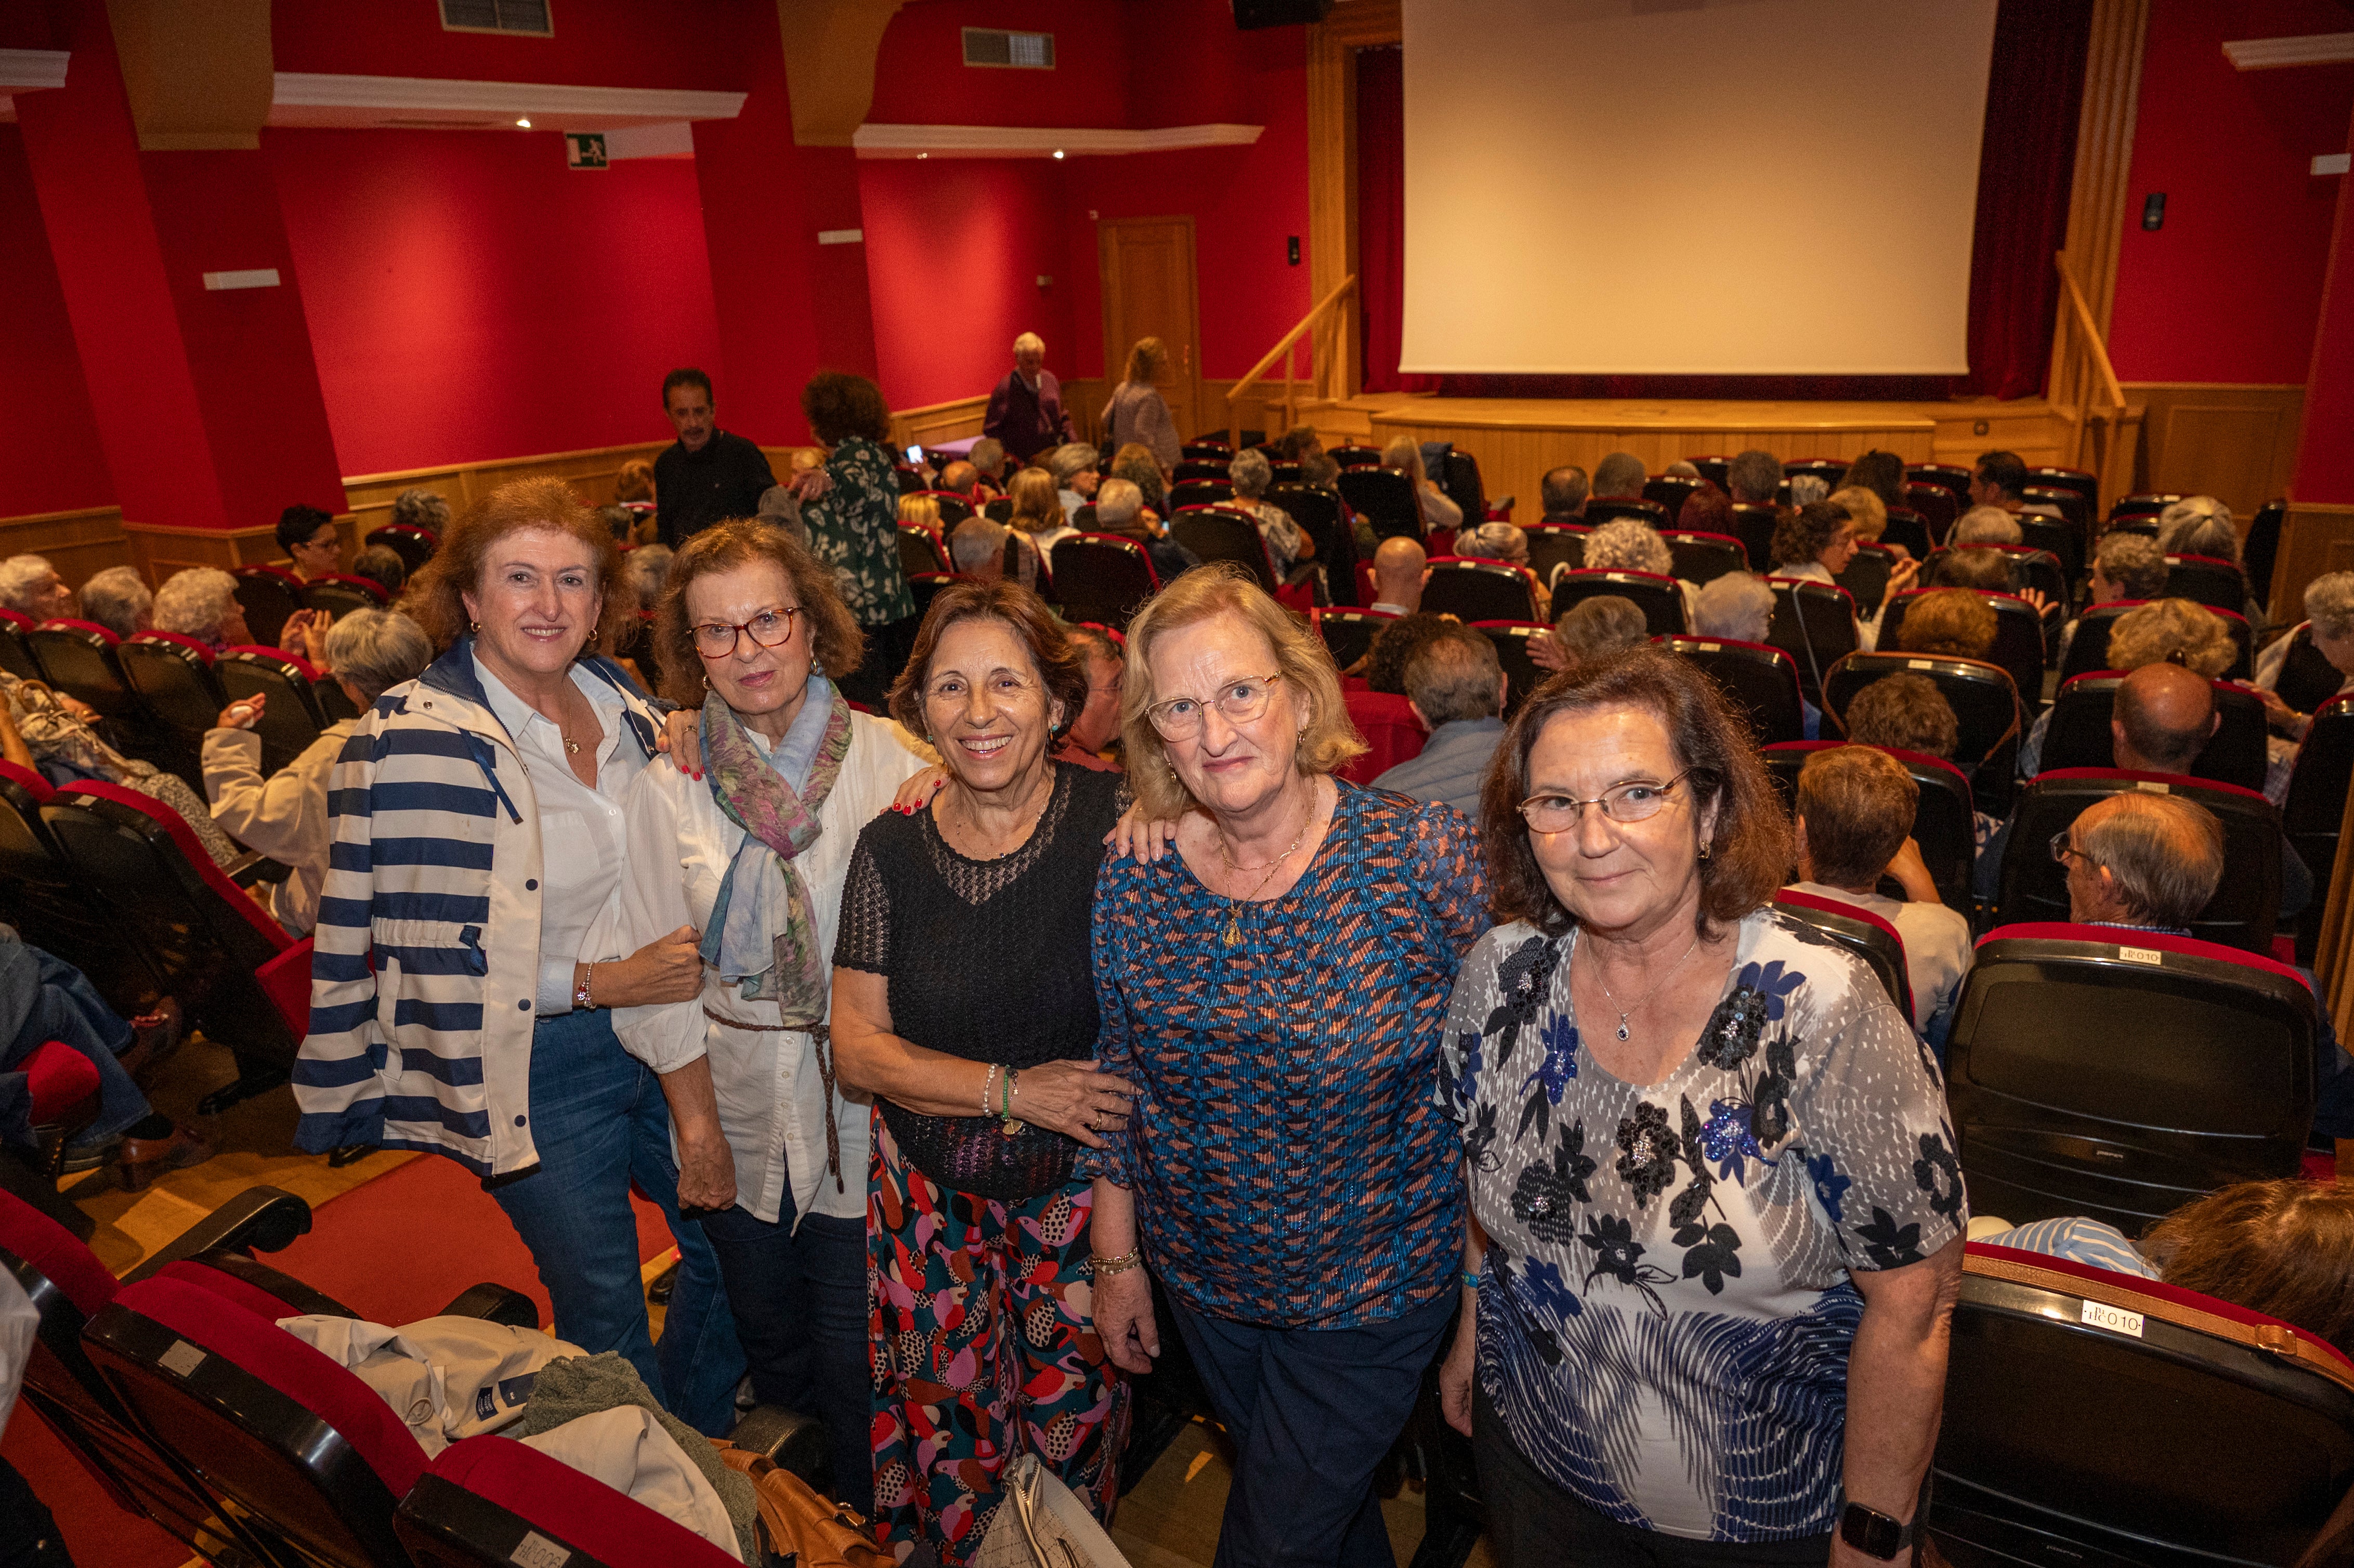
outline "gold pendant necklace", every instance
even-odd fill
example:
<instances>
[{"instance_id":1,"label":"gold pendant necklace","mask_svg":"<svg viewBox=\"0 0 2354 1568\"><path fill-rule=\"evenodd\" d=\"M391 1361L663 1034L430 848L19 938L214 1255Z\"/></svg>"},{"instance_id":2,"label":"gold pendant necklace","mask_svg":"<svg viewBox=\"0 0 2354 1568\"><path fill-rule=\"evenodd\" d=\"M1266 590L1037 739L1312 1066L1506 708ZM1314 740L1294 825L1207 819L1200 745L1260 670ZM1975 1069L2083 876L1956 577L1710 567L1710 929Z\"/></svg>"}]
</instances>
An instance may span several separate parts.
<instances>
[{"instance_id":1,"label":"gold pendant necklace","mask_svg":"<svg viewBox=\"0 0 2354 1568\"><path fill-rule=\"evenodd\" d=\"M1256 902L1258 895L1272 880L1278 869L1300 845L1312 825L1315 812L1314 796L1311 792L1309 815L1299 833L1287 849L1266 864L1267 874L1248 895L1248 901ZM1237 946L1243 938L1239 923L1239 901L1232 895L1227 895L1228 916L1223 933L1224 946ZM1219 841L1221 857L1230 874L1261 869L1257 867L1237 867L1227 853L1223 837Z\"/></svg>"}]
</instances>

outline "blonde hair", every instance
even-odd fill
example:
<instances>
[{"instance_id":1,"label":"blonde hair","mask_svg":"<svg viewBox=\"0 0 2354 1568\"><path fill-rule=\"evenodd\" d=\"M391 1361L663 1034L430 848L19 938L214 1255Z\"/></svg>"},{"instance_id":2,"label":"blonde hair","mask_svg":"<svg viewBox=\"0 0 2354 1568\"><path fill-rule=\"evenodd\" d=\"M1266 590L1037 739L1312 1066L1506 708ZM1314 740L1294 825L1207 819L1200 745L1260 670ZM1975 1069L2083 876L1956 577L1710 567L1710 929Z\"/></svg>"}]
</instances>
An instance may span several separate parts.
<instances>
[{"instance_id":1,"label":"blonde hair","mask_svg":"<svg viewBox=\"0 0 2354 1568\"><path fill-rule=\"evenodd\" d=\"M2193 672L2211 679L2221 676L2237 657L2236 644L2222 620L2202 606L2185 598L2170 598L2152 601L2118 617L2111 628L2107 661L2109 668L2127 672L2181 654L2181 662Z\"/></svg>"},{"instance_id":2,"label":"blonde hair","mask_svg":"<svg viewBox=\"0 0 2354 1568\"><path fill-rule=\"evenodd\" d=\"M1060 489L1052 473L1044 468L1027 467L1013 475L1007 491L1013 505L1010 525L1021 532L1033 535L1066 525L1066 520L1060 503Z\"/></svg>"},{"instance_id":3,"label":"blonde hair","mask_svg":"<svg viewBox=\"0 0 2354 1568\"><path fill-rule=\"evenodd\" d=\"M938 535L940 525L938 502L928 494L903 494L897 502L897 522L920 526Z\"/></svg>"},{"instance_id":4,"label":"blonde hair","mask_svg":"<svg viewBox=\"0 0 2354 1568\"><path fill-rule=\"evenodd\" d=\"M1857 538L1875 542L1884 535L1888 520L1886 505L1877 493L1860 485L1850 485L1833 492L1827 497L1832 503L1842 507L1848 512Z\"/></svg>"},{"instance_id":5,"label":"blonde hair","mask_svg":"<svg viewBox=\"0 0 2354 1568\"><path fill-rule=\"evenodd\" d=\"M1125 367L1124 379L1130 384L1149 386L1155 381L1159 369L1165 365L1168 355L1164 344L1156 336L1147 336L1137 341L1132 347Z\"/></svg>"},{"instance_id":6,"label":"blonde hair","mask_svg":"<svg viewBox=\"0 0 2354 1568\"><path fill-rule=\"evenodd\" d=\"M1151 648L1161 635L1225 614L1237 615L1267 640L1280 673L1307 711L1293 760L1299 773L1310 777L1331 773L1368 748L1347 715L1337 669L1322 641L1261 589L1234 563L1214 563L1183 574L1145 604L1127 628L1129 656L1121 696L1121 721L1129 780L1144 820L1172 821L1197 803L1167 758L1164 744L1147 714L1158 700L1151 667Z\"/></svg>"},{"instance_id":7,"label":"blonde hair","mask_svg":"<svg viewBox=\"0 0 2354 1568\"><path fill-rule=\"evenodd\" d=\"M1382 466L1403 471L1417 486L1427 480L1419 445L1409 437L1400 436L1388 442L1382 451Z\"/></svg>"}]
</instances>

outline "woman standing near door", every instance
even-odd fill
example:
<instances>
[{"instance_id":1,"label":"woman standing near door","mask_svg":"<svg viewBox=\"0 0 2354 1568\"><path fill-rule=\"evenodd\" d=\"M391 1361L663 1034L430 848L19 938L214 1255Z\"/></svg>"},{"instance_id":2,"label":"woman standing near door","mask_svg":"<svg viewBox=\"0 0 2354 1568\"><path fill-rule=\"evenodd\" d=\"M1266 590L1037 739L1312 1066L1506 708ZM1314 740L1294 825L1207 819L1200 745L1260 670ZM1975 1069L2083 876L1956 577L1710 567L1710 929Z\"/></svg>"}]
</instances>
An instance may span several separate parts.
<instances>
[{"instance_id":1,"label":"woman standing near door","mask_svg":"<svg viewBox=\"0 0 2354 1568\"><path fill-rule=\"evenodd\" d=\"M1169 408L1155 384L1169 357L1160 338L1150 336L1138 340L1129 353L1123 381L1116 387L1099 419L1113 447L1138 442L1151 449L1164 471L1173 470L1181 456L1180 439Z\"/></svg>"}]
</instances>

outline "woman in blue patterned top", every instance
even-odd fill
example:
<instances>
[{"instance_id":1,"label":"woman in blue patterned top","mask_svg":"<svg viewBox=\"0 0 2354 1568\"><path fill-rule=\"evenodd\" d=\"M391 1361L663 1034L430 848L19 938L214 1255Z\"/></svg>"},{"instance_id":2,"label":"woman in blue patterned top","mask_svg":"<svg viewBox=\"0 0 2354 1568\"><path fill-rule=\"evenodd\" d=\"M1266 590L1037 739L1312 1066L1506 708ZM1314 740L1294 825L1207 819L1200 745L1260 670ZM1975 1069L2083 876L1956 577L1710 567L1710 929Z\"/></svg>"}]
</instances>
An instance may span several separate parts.
<instances>
[{"instance_id":1,"label":"woman in blue patterned top","mask_svg":"<svg viewBox=\"0 0 2354 1568\"><path fill-rule=\"evenodd\" d=\"M1370 1478L1402 1426L1451 1315L1461 1221L1455 1129L1430 1097L1447 1001L1461 959L1486 925L1476 836L1456 810L1337 781L1331 771L1363 749L1345 715L1337 673L1320 641L1229 565L1188 572L1156 597L1132 623L1122 715L1131 779L1144 819L1175 822L1174 854L1150 863L1108 859L1097 886L1092 938L1102 1069L1140 1086L1132 1118L1079 1159L1094 1187L1094 1311L1098 1332L1120 1366L1143 1372L1161 1348L1146 1265L1166 1287L1179 1330L1239 1455L1217 1552L1219 1564L1393 1563Z\"/></svg>"},{"instance_id":2,"label":"woman in blue patterned top","mask_svg":"<svg viewBox=\"0 0 2354 1568\"><path fill-rule=\"evenodd\" d=\"M1468 959L1448 1015L1440 1096L1462 1131L1471 1211L1459 1331L1440 1374L1447 1418L1472 1436L1500 1563L1823 1563L1856 1568L1904 1552L1936 1432L1967 1212L1938 1069L1867 968L1770 905L1791 858L1791 829L1746 730L1706 676L1674 654L1644 646L1547 682L1511 724L1484 787L1488 872L1499 924Z\"/></svg>"}]
</instances>

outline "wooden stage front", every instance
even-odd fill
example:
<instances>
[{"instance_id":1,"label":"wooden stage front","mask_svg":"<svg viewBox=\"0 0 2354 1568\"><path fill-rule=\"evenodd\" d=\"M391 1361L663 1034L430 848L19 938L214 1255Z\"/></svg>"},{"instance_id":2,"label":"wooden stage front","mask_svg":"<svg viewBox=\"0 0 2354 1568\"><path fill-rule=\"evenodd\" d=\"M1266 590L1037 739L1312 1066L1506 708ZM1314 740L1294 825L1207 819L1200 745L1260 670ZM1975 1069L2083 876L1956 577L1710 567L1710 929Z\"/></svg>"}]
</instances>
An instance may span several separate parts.
<instances>
[{"instance_id":1,"label":"wooden stage front","mask_svg":"<svg viewBox=\"0 0 2354 1568\"><path fill-rule=\"evenodd\" d=\"M1522 521L1539 514L1539 480L1550 468L1573 463L1591 472L1601 458L1620 450L1636 455L1655 474L1678 459L1764 448L1783 459L1851 458L1873 448L1893 451L1908 462L1947 461L1967 465L1988 449L2013 450L2031 464L2057 462L2070 427L2043 399L1875 402L1447 398L1418 394L1369 394L1337 402L1301 407L1299 419L1324 433L1350 436L1378 445L1403 435L1419 441L1446 440L1476 457L1490 497L1515 496ZM1269 405L1269 430L1280 427L1280 406Z\"/></svg>"}]
</instances>

